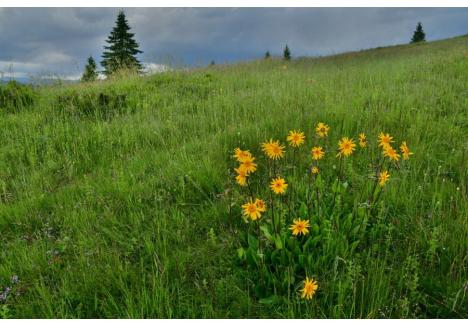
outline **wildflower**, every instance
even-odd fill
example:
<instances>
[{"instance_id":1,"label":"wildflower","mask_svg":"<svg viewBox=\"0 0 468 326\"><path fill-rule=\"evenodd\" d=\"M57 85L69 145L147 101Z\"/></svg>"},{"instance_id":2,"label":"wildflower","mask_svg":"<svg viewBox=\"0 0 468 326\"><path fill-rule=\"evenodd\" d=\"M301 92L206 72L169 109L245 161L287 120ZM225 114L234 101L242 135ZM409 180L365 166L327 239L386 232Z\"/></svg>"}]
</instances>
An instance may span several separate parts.
<instances>
[{"instance_id":1,"label":"wildflower","mask_svg":"<svg viewBox=\"0 0 468 326\"><path fill-rule=\"evenodd\" d=\"M311 172L313 174L318 174L319 172L319 168L317 166L313 166L315 167L312 167Z\"/></svg>"},{"instance_id":2,"label":"wildflower","mask_svg":"<svg viewBox=\"0 0 468 326\"><path fill-rule=\"evenodd\" d=\"M249 158L252 156L249 150L244 150L246 151L239 149L241 148L236 148L234 151L235 153L233 157L236 158L237 161L242 162L247 158Z\"/></svg>"},{"instance_id":3,"label":"wildflower","mask_svg":"<svg viewBox=\"0 0 468 326\"><path fill-rule=\"evenodd\" d=\"M384 154L384 156L389 158L390 160L397 161L399 160L400 156L394 148L389 145L388 146L384 148L383 156Z\"/></svg>"},{"instance_id":4,"label":"wildflower","mask_svg":"<svg viewBox=\"0 0 468 326\"><path fill-rule=\"evenodd\" d=\"M318 160L322 159L325 153L323 150L323 148L319 146L320 147L313 147L311 151L312 157L314 160Z\"/></svg>"},{"instance_id":5,"label":"wildflower","mask_svg":"<svg viewBox=\"0 0 468 326\"><path fill-rule=\"evenodd\" d=\"M0 292L0 302L6 302L11 291L11 287L6 287L4 291L2 292Z\"/></svg>"},{"instance_id":6,"label":"wildflower","mask_svg":"<svg viewBox=\"0 0 468 326\"><path fill-rule=\"evenodd\" d=\"M405 160L409 159L409 156L414 154L410 151L410 150L406 143L406 141L403 141L400 147L400 149L402 153L403 159Z\"/></svg>"},{"instance_id":7,"label":"wildflower","mask_svg":"<svg viewBox=\"0 0 468 326\"><path fill-rule=\"evenodd\" d=\"M237 183L242 186L246 186L247 184L247 179L248 173L245 168L244 165L239 166L239 167L234 169L236 172L237 173L236 180Z\"/></svg>"},{"instance_id":8,"label":"wildflower","mask_svg":"<svg viewBox=\"0 0 468 326\"><path fill-rule=\"evenodd\" d=\"M390 175L387 170L386 170L379 173L379 184L382 188L385 184L389 179Z\"/></svg>"},{"instance_id":9,"label":"wildflower","mask_svg":"<svg viewBox=\"0 0 468 326\"><path fill-rule=\"evenodd\" d=\"M250 200L250 201L243 205L242 206L244 215L249 217L254 221L260 218L261 216L261 212L258 208L256 204Z\"/></svg>"},{"instance_id":10,"label":"wildflower","mask_svg":"<svg viewBox=\"0 0 468 326\"><path fill-rule=\"evenodd\" d=\"M266 205L264 201L260 199L257 198L255 201L255 205L256 205L258 210L261 212L265 212L266 210Z\"/></svg>"},{"instance_id":11,"label":"wildflower","mask_svg":"<svg viewBox=\"0 0 468 326\"><path fill-rule=\"evenodd\" d=\"M310 227L309 221L307 220L295 219L293 222L293 223L289 229L292 230L292 234L295 236L300 235L305 235L309 232L308 228Z\"/></svg>"},{"instance_id":12,"label":"wildflower","mask_svg":"<svg viewBox=\"0 0 468 326\"><path fill-rule=\"evenodd\" d=\"M288 185L283 178L279 177L276 177L278 178L272 180L270 184L270 187L275 194L283 194L286 190L288 186Z\"/></svg>"},{"instance_id":13,"label":"wildflower","mask_svg":"<svg viewBox=\"0 0 468 326\"><path fill-rule=\"evenodd\" d=\"M356 145L353 139L349 139L348 137L343 137L339 142L338 144L339 148L339 152L337 156L345 155L346 157L352 154L355 149Z\"/></svg>"},{"instance_id":14,"label":"wildflower","mask_svg":"<svg viewBox=\"0 0 468 326\"><path fill-rule=\"evenodd\" d=\"M257 167L257 165L258 164L254 163L255 158L253 157L246 157L242 162L241 166L247 173L248 174L256 171Z\"/></svg>"},{"instance_id":15,"label":"wildflower","mask_svg":"<svg viewBox=\"0 0 468 326\"><path fill-rule=\"evenodd\" d=\"M247 177L244 175L237 175L236 178L236 182L241 186L246 186L247 184Z\"/></svg>"},{"instance_id":16,"label":"wildflower","mask_svg":"<svg viewBox=\"0 0 468 326\"><path fill-rule=\"evenodd\" d=\"M365 147L367 146L367 138L365 134L364 133L360 133L359 136L359 143L360 147L364 148Z\"/></svg>"},{"instance_id":17,"label":"wildflower","mask_svg":"<svg viewBox=\"0 0 468 326\"><path fill-rule=\"evenodd\" d=\"M309 279L307 276L304 282L304 286L302 290L301 291L302 293L301 298L312 299L313 296L318 288L318 283L313 278Z\"/></svg>"},{"instance_id":18,"label":"wildflower","mask_svg":"<svg viewBox=\"0 0 468 326\"><path fill-rule=\"evenodd\" d=\"M329 126L321 122L319 122L316 127L316 133L319 137L323 138L328 136Z\"/></svg>"},{"instance_id":19,"label":"wildflower","mask_svg":"<svg viewBox=\"0 0 468 326\"><path fill-rule=\"evenodd\" d=\"M267 155L270 159L276 160L283 157L284 155L284 146L279 143L279 141L273 141L271 138L269 141L262 144L262 148L263 150Z\"/></svg>"},{"instance_id":20,"label":"wildflower","mask_svg":"<svg viewBox=\"0 0 468 326\"><path fill-rule=\"evenodd\" d=\"M287 137L287 141L291 144L289 145L293 147L298 147L304 143L305 137L304 133L293 130L294 131L290 131Z\"/></svg>"},{"instance_id":21,"label":"wildflower","mask_svg":"<svg viewBox=\"0 0 468 326\"><path fill-rule=\"evenodd\" d=\"M391 146L391 144L393 141L393 137L388 134L389 133L385 134L382 131L379 135L379 144L378 146L383 148L384 149L389 146Z\"/></svg>"}]
</instances>

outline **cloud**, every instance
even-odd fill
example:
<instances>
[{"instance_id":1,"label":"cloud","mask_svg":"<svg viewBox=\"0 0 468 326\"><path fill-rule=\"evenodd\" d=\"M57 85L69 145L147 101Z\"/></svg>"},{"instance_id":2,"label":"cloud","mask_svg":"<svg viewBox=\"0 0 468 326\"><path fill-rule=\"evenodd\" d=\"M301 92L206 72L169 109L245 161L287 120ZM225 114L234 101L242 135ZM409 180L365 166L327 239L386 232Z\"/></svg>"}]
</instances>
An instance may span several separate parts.
<instances>
[{"instance_id":1,"label":"cloud","mask_svg":"<svg viewBox=\"0 0 468 326\"><path fill-rule=\"evenodd\" d=\"M143 67L143 72L147 74L152 74L164 72L170 70L170 67L166 65L162 64L154 63L151 62L147 63L142 63Z\"/></svg>"},{"instance_id":2,"label":"cloud","mask_svg":"<svg viewBox=\"0 0 468 326\"><path fill-rule=\"evenodd\" d=\"M144 53L139 56L141 61L150 63L151 69L164 66L208 64L212 59L220 63L261 57L267 49L273 54L281 54L285 44L291 48L293 56L321 55L408 42L417 22L422 21L429 41L468 33L468 8L130 8L124 9L137 41ZM0 71L7 71L11 62L17 74L58 74L75 77L81 73L89 55L93 55L98 63L107 37L115 22L118 8L3 8L0 12Z\"/></svg>"}]
</instances>

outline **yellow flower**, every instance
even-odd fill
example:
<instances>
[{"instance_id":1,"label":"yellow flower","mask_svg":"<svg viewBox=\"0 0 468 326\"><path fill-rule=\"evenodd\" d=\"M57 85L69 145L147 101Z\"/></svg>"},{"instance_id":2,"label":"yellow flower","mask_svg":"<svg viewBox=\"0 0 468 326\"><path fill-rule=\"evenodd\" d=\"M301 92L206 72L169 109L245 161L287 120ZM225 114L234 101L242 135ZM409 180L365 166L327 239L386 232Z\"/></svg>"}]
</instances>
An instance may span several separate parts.
<instances>
[{"instance_id":1,"label":"yellow flower","mask_svg":"<svg viewBox=\"0 0 468 326\"><path fill-rule=\"evenodd\" d=\"M399 160L400 156L394 148L389 145L384 148L384 150L383 154L386 158L387 156L390 160L397 161Z\"/></svg>"},{"instance_id":2,"label":"yellow flower","mask_svg":"<svg viewBox=\"0 0 468 326\"><path fill-rule=\"evenodd\" d=\"M243 205L242 206L243 210L243 214L248 217L249 217L254 221L260 218L261 216L261 211L260 211L255 203L251 201L250 201Z\"/></svg>"},{"instance_id":3,"label":"yellow flower","mask_svg":"<svg viewBox=\"0 0 468 326\"><path fill-rule=\"evenodd\" d=\"M312 157L314 160L318 160L322 159L325 153L323 150L323 148L319 146L320 147L313 147L311 151Z\"/></svg>"},{"instance_id":4,"label":"yellow flower","mask_svg":"<svg viewBox=\"0 0 468 326\"><path fill-rule=\"evenodd\" d=\"M237 161L242 162L243 162L244 159L252 157L250 151L246 150L245 151L240 149L241 148L236 148L234 151L235 153L233 157L237 159Z\"/></svg>"},{"instance_id":5,"label":"yellow flower","mask_svg":"<svg viewBox=\"0 0 468 326\"><path fill-rule=\"evenodd\" d=\"M262 144L262 150L266 153L269 158L275 160L283 157L284 155L284 146L279 143L279 141L273 141L271 138L269 141Z\"/></svg>"},{"instance_id":6,"label":"yellow flower","mask_svg":"<svg viewBox=\"0 0 468 326\"><path fill-rule=\"evenodd\" d=\"M339 152L337 156L345 155L346 157L352 154L355 149L356 145L353 139L349 139L348 137L343 137L339 142L338 144L339 148Z\"/></svg>"},{"instance_id":7,"label":"yellow flower","mask_svg":"<svg viewBox=\"0 0 468 326\"><path fill-rule=\"evenodd\" d=\"M313 166L315 167L312 167L311 172L313 174L318 174L319 172L319 168L317 166Z\"/></svg>"},{"instance_id":8,"label":"yellow flower","mask_svg":"<svg viewBox=\"0 0 468 326\"><path fill-rule=\"evenodd\" d=\"M387 170L386 170L379 173L379 184L382 188L385 184L389 179L390 175Z\"/></svg>"},{"instance_id":9,"label":"yellow flower","mask_svg":"<svg viewBox=\"0 0 468 326\"><path fill-rule=\"evenodd\" d=\"M255 201L255 205L256 205L258 210L261 212L265 212L266 210L266 205L264 201L260 199L257 198Z\"/></svg>"},{"instance_id":10,"label":"yellow flower","mask_svg":"<svg viewBox=\"0 0 468 326\"><path fill-rule=\"evenodd\" d=\"M302 290L301 291L302 293L301 298L312 299L313 295L314 295L318 288L318 283L312 277L310 280L307 276L304 282L304 286Z\"/></svg>"},{"instance_id":11,"label":"yellow flower","mask_svg":"<svg viewBox=\"0 0 468 326\"><path fill-rule=\"evenodd\" d=\"M247 173L247 174L255 172L257 168L257 164L255 163L254 162L255 158L253 157L247 157L245 158L244 158L241 164L241 166Z\"/></svg>"},{"instance_id":12,"label":"yellow flower","mask_svg":"<svg viewBox=\"0 0 468 326\"><path fill-rule=\"evenodd\" d=\"M247 182L246 182L248 174L243 165L242 165L238 167L240 168L235 168L236 173L238 174L236 177L236 181L239 185L243 186L247 186Z\"/></svg>"},{"instance_id":13,"label":"yellow flower","mask_svg":"<svg viewBox=\"0 0 468 326\"><path fill-rule=\"evenodd\" d=\"M389 133L385 134L382 131L379 135L379 144L378 146L383 148L384 149L389 146L391 146L391 144L393 141L393 137L388 134Z\"/></svg>"},{"instance_id":14,"label":"yellow flower","mask_svg":"<svg viewBox=\"0 0 468 326\"><path fill-rule=\"evenodd\" d=\"M328 136L329 126L324 123L320 122L319 122L316 127L316 133L319 137L323 138Z\"/></svg>"},{"instance_id":15,"label":"yellow flower","mask_svg":"<svg viewBox=\"0 0 468 326\"><path fill-rule=\"evenodd\" d=\"M290 131L287 137L287 141L291 144L289 145L293 147L298 147L304 143L305 137L304 133L293 130L294 131Z\"/></svg>"},{"instance_id":16,"label":"yellow flower","mask_svg":"<svg viewBox=\"0 0 468 326\"><path fill-rule=\"evenodd\" d=\"M237 183L241 186L246 186L247 184L247 178L246 176L238 175L235 178Z\"/></svg>"},{"instance_id":17,"label":"yellow flower","mask_svg":"<svg viewBox=\"0 0 468 326\"><path fill-rule=\"evenodd\" d=\"M406 141L403 141L400 147L401 153L402 151L403 159L406 160L410 158L408 157L414 153L410 152L410 150L406 143Z\"/></svg>"},{"instance_id":18,"label":"yellow flower","mask_svg":"<svg viewBox=\"0 0 468 326\"><path fill-rule=\"evenodd\" d=\"M300 235L305 235L309 232L308 228L310 227L309 221L307 220L295 219L293 222L293 223L289 229L292 230L292 234L295 236Z\"/></svg>"},{"instance_id":19,"label":"yellow flower","mask_svg":"<svg viewBox=\"0 0 468 326\"><path fill-rule=\"evenodd\" d=\"M360 147L364 148L365 147L367 146L367 138L365 134L364 133L360 133L359 136L359 143Z\"/></svg>"},{"instance_id":20,"label":"yellow flower","mask_svg":"<svg viewBox=\"0 0 468 326\"><path fill-rule=\"evenodd\" d=\"M288 185L283 178L279 177L276 177L278 178L272 180L270 184L270 187L275 194L283 194L286 190L288 186Z\"/></svg>"}]
</instances>

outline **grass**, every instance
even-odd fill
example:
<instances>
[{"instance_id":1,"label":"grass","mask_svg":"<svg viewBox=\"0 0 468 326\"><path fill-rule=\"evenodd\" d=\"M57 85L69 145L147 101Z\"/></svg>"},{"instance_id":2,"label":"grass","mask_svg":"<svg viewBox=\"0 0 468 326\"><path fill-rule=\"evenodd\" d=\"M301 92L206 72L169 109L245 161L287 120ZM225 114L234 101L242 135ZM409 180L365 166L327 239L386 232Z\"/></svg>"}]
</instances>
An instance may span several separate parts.
<instances>
[{"instance_id":1,"label":"grass","mask_svg":"<svg viewBox=\"0 0 468 326\"><path fill-rule=\"evenodd\" d=\"M0 125L0 291L11 285L11 293L0 305L0 316L7 318L104 318L313 317L317 318L468 317L468 226L467 183L468 36L422 44L397 46L320 58L299 58L287 63L274 59L181 72L170 72L142 78L135 77L99 83L38 88L38 100L34 106L14 113L1 111ZM259 143L271 137L284 141L289 129L302 129L310 139L319 120L331 125L330 140L335 145L340 137L365 131L372 142L382 130L407 141L414 153L406 174L389 183L367 244L354 252L334 257L316 270L321 288L312 301L306 303L294 295L275 303L255 296L251 283L256 277L237 260L238 228L242 226L239 203L232 200L232 150L238 146L259 152ZM101 93L123 97L126 105L110 115L108 106L97 104L95 110L86 110L90 102L62 101L74 95L96 99ZM9 281L14 274L20 278L16 285ZM332 228L330 237L340 237ZM333 169L331 162L321 170Z\"/></svg>"}]
</instances>

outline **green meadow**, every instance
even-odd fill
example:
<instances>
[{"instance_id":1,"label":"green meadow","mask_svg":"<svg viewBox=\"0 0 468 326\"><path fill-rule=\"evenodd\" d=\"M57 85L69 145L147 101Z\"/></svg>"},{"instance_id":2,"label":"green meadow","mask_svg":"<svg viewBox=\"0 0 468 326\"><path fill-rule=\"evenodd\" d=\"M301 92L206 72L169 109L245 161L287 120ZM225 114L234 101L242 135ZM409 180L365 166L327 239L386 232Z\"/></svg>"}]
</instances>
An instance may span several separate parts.
<instances>
[{"instance_id":1,"label":"green meadow","mask_svg":"<svg viewBox=\"0 0 468 326\"><path fill-rule=\"evenodd\" d=\"M442 41L387 47L317 58L293 58L289 63L277 58L187 70L176 70L144 77L123 76L102 82L40 86L30 92L31 101L4 102L0 115L0 293L9 287L7 296L0 300L0 318L421 318L468 318L468 203L467 199L468 79L468 35ZM320 169L324 176L322 188L329 189L340 160L335 157L338 140L345 136L357 139L359 133L366 133L370 147L375 148L380 131L393 135L396 147L405 140L413 153L400 171L393 170L376 207L364 218L355 210L360 200L355 192L369 177L367 155L355 153L344 161L340 207L347 210L351 225L360 224L358 236L343 227L344 216L326 210L331 200L324 193L323 210L318 214L311 205L312 218L324 222L311 230L310 236L327 232L310 251L313 269L308 271L318 281L319 289L310 301L300 298L302 275L297 274L288 291L277 288L258 288L258 272L247 265L238 249L244 246L240 234L248 226L242 217L242 189L234 183L234 148L249 149L257 157L259 174L265 166L260 144L271 137L285 144L288 131L295 129L305 132L304 160L310 160L310 148L315 145L315 126L319 121L330 125L327 152ZM303 171L296 180L306 180L311 174Z\"/></svg>"}]
</instances>

